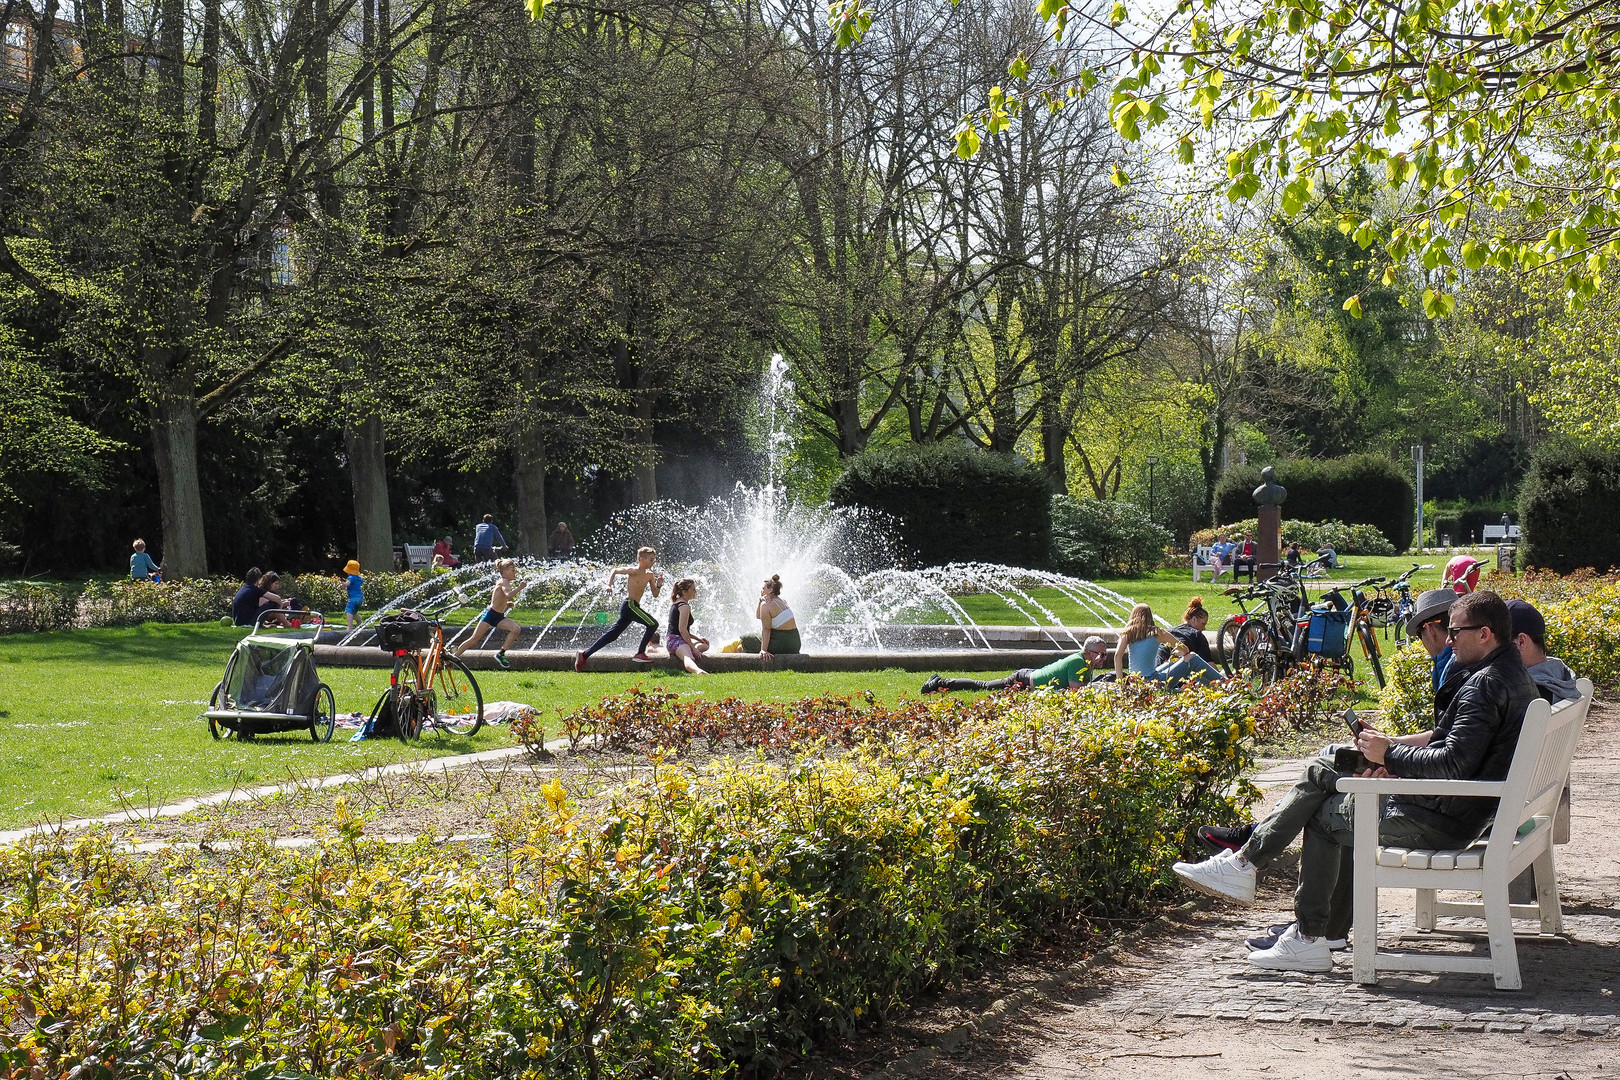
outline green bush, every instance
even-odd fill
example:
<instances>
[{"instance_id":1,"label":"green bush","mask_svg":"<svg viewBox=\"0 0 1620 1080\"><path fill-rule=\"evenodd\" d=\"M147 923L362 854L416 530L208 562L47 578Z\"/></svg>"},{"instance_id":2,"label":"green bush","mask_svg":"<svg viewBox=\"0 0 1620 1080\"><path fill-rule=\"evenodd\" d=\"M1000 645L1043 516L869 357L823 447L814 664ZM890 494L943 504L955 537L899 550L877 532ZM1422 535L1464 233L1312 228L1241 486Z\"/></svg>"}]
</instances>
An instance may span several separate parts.
<instances>
[{"instance_id":1,"label":"green bush","mask_svg":"<svg viewBox=\"0 0 1620 1080\"><path fill-rule=\"evenodd\" d=\"M236 580L224 578L196 578L154 583L123 578L108 582L95 580L86 584L79 597L76 625L87 627L131 626L146 622L175 623L212 621L229 612L230 600L241 584Z\"/></svg>"},{"instance_id":2,"label":"green bush","mask_svg":"<svg viewBox=\"0 0 1620 1080\"><path fill-rule=\"evenodd\" d=\"M1284 519L1281 523L1281 537L1284 547L1291 541L1297 540L1307 552L1313 552L1325 546L1332 546L1340 555L1371 555L1384 556L1397 554L1394 547L1376 526L1365 524L1348 524L1338 521L1306 522ZM1218 540L1240 541L1245 534L1255 534L1258 530L1258 518L1250 519L1194 533L1189 541L1193 547L1208 545Z\"/></svg>"},{"instance_id":3,"label":"green bush","mask_svg":"<svg viewBox=\"0 0 1620 1080\"><path fill-rule=\"evenodd\" d=\"M76 589L50 584L26 581L6 584L0 591L0 634L50 631L71 628L77 613L78 594Z\"/></svg>"},{"instance_id":4,"label":"green bush","mask_svg":"<svg viewBox=\"0 0 1620 1080\"><path fill-rule=\"evenodd\" d=\"M1433 662L1424 648L1416 642L1411 642L1391 652L1383 659L1387 682L1379 692L1379 706L1382 716L1379 729L1392 734L1412 734L1430 729L1434 726Z\"/></svg>"},{"instance_id":5,"label":"green bush","mask_svg":"<svg viewBox=\"0 0 1620 1080\"><path fill-rule=\"evenodd\" d=\"M1155 524L1143 509L1130 502L1093 499L1076 499L1061 495L1052 497L1050 510L1052 562L1057 569L1066 573L1091 577L1110 577L1150 572L1162 565L1173 538L1170 531Z\"/></svg>"},{"instance_id":6,"label":"green bush","mask_svg":"<svg viewBox=\"0 0 1620 1080\"><path fill-rule=\"evenodd\" d=\"M852 460L832 486L828 499L835 505L868 507L896 518L898 539L923 565L981 561L1028 567L1045 567L1049 557L1049 511L1050 489L1042 470L1011 455L986 453L964 443L908 444L867 452Z\"/></svg>"},{"instance_id":7,"label":"green bush","mask_svg":"<svg viewBox=\"0 0 1620 1080\"><path fill-rule=\"evenodd\" d=\"M1139 915L1175 894L1170 867L1193 823L1234 820L1253 788L1226 795L1251 760L1243 697L1225 688L1197 688L1172 696L1128 685L1095 693L1003 696L972 702L907 703L898 709L956 714L948 734L865 745L850 753L776 763L748 756L697 769L655 759L653 774L582 806L554 779L539 800L500 819L482 852L457 843L384 846L361 838L365 823L339 798L327 837L312 851L276 850L261 836L221 850L131 854L111 834L43 837L0 850L0 1064L10 1076L59 1076L94 1061L93 1075L193 1078L360 1075L548 1080L713 1077L766 1071L891 1010L910 995L1061 925Z\"/></svg>"},{"instance_id":8,"label":"green bush","mask_svg":"<svg viewBox=\"0 0 1620 1080\"><path fill-rule=\"evenodd\" d=\"M1579 676L1589 678L1598 686L1610 689L1620 685L1620 574L1597 575L1585 570L1566 577L1543 571L1514 576L1492 572L1481 587L1492 589L1505 597L1523 599L1535 605L1546 620L1546 645L1550 654L1564 660Z\"/></svg>"},{"instance_id":9,"label":"green bush","mask_svg":"<svg viewBox=\"0 0 1620 1080\"><path fill-rule=\"evenodd\" d=\"M1281 461L1275 465L1277 481L1289 490L1283 512L1300 521L1336 521L1375 525L1397 553L1405 551L1413 539L1415 506L1413 485L1399 465L1383 456L1353 455L1334 459ZM1261 482L1259 466L1232 467L1222 476L1215 493L1215 525L1252 518L1257 513L1251 494Z\"/></svg>"},{"instance_id":10,"label":"green bush","mask_svg":"<svg viewBox=\"0 0 1620 1080\"><path fill-rule=\"evenodd\" d=\"M1523 566L1543 567L1566 574L1585 567L1603 571L1620 566L1620 451L1579 447L1566 442L1552 442L1538 449L1521 489L1518 514L1522 532L1519 555Z\"/></svg>"}]
</instances>

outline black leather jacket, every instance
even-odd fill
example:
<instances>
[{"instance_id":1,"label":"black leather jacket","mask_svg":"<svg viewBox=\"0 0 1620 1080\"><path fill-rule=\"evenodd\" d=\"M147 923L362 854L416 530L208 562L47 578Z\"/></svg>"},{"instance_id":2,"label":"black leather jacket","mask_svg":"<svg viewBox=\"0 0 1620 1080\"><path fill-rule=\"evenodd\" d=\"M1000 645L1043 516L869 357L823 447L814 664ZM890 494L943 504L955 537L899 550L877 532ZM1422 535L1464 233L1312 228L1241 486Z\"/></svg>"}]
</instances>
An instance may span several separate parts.
<instances>
[{"instance_id":1,"label":"black leather jacket","mask_svg":"<svg viewBox=\"0 0 1620 1080\"><path fill-rule=\"evenodd\" d=\"M1425 748L1395 744L1386 752L1386 768L1394 776L1416 778L1502 780L1507 775L1517 744L1526 709L1538 693L1515 648L1510 642L1470 667L1467 677L1458 684L1449 670L1437 700L1438 719L1432 738ZM1486 798L1395 796L1390 799L1389 816L1404 816L1438 830L1462 843L1473 840L1491 821L1498 801Z\"/></svg>"}]
</instances>

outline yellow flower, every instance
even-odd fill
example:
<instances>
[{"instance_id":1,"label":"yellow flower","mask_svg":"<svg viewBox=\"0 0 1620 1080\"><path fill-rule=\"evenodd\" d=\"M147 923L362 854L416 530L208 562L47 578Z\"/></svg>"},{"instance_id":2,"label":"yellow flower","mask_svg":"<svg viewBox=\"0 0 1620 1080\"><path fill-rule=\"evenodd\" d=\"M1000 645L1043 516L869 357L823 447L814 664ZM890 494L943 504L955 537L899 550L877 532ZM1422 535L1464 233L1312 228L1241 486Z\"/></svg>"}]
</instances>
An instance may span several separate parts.
<instances>
[{"instance_id":1,"label":"yellow flower","mask_svg":"<svg viewBox=\"0 0 1620 1080\"><path fill-rule=\"evenodd\" d=\"M545 1036L539 1035L531 1038L528 1042L526 1049L527 1056L531 1058L541 1058L549 1047L549 1039Z\"/></svg>"},{"instance_id":2,"label":"yellow flower","mask_svg":"<svg viewBox=\"0 0 1620 1080\"><path fill-rule=\"evenodd\" d=\"M738 939L745 944L751 943L753 939L754 935L751 927L745 924L738 929Z\"/></svg>"},{"instance_id":3,"label":"yellow flower","mask_svg":"<svg viewBox=\"0 0 1620 1080\"><path fill-rule=\"evenodd\" d=\"M540 789L552 811L559 811L566 805L566 792L562 784L555 779L543 785Z\"/></svg>"}]
</instances>

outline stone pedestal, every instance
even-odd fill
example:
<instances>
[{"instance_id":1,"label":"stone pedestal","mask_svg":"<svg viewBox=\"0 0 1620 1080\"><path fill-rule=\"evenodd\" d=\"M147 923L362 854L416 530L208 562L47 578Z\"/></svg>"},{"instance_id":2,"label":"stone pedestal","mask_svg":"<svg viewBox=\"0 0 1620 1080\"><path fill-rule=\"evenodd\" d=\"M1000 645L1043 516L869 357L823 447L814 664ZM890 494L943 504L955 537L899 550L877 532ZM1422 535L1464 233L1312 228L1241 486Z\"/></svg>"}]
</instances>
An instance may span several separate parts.
<instances>
[{"instance_id":1,"label":"stone pedestal","mask_svg":"<svg viewBox=\"0 0 1620 1080\"><path fill-rule=\"evenodd\" d=\"M1266 580L1276 575L1281 562L1280 526L1281 512L1279 506L1260 506L1258 510L1258 522L1256 540L1256 576L1258 580Z\"/></svg>"}]
</instances>

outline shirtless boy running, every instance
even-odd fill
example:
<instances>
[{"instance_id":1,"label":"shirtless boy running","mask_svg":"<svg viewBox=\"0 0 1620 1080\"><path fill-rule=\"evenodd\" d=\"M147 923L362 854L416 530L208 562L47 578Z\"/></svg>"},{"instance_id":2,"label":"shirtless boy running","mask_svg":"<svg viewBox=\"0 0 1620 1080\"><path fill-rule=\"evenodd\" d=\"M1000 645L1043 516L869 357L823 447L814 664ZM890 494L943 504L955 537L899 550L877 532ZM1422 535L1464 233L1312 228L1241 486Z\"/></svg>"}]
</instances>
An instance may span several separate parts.
<instances>
[{"instance_id":1,"label":"shirtless boy running","mask_svg":"<svg viewBox=\"0 0 1620 1080\"><path fill-rule=\"evenodd\" d=\"M516 569L514 560L502 558L495 565L502 578L493 588L489 605L481 614L470 637L453 651L458 658L468 650L478 647L494 628L506 631L506 639L494 657L495 663L503 669L511 669L505 653L515 643L522 627L506 614L517 601L522 589L514 586Z\"/></svg>"},{"instance_id":2,"label":"shirtless boy running","mask_svg":"<svg viewBox=\"0 0 1620 1080\"><path fill-rule=\"evenodd\" d=\"M618 577L623 575L627 580L628 597L621 604L618 620L589 648L576 654L575 669L578 673L585 671L590 657L617 639L632 622L640 622L645 628L641 644L633 659L642 662L650 661L646 651L648 646L658 641L658 621L641 607L640 603L646 589L650 586L653 598L658 597L662 588L663 572L652 569L656 551L650 547L641 547L637 553L637 565L612 568L606 585L611 592Z\"/></svg>"}]
</instances>

